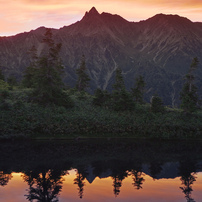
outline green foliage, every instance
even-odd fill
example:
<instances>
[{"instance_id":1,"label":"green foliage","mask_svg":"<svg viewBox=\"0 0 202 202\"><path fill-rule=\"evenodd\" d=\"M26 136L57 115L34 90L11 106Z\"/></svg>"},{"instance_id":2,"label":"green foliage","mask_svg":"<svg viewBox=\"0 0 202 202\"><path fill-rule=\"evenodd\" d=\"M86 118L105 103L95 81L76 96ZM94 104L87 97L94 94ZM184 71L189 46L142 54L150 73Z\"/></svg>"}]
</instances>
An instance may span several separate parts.
<instances>
[{"instance_id":1,"label":"green foliage","mask_svg":"<svg viewBox=\"0 0 202 202\"><path fill-rule=\"evenodd\" d=\"M88 100L90 96L91 97L92 96L87 93L88 92L82 91L78 91L76 90L70 93L70 94L74 95L72 97L76 99L81 101L84 100Z\"/></svg>"},{"instance_id":2,"label":"green foliage","mask_svg":"<svg viewBox=\"0 0 202 202\"><path fill-rule=\"evenodd\" d=\"M9 91L10 87L8 83L3 80L0 80L0 108L4 108L7 109L8 107L6 103L5 104L5 100L9 95Z\"/></svg>"},{"instance_id":3,"label":"green foliage","mask_svg":"<svg viewBox=\"0 0 202 202\"><path fill-rule=\"evenodd\" d=\"M153 113L164 112L165 110L165 108L163 104L162 100L159 96L155 95L153 97L152 95L151 102L151 110Z\"/></svg>"},{"instance_id":4,"label":"green foliage","mask_svg":"<svg viewBox=\"0 0 202 202\"><path fill-rule=\"evenodd\" d=\"M135 87L130 90L132 90L132 94L135 99L136 102L142 104L144 102L143 99L144 94L144 90L145 84L144 79L140 74L140 76L136 78L136 80Z\"/></svg>"},{"instance_id":5,"label":"green foliage","mask_svg":"<svg viewBox=\"0 0 202 202\"><path fill-rule=\"evenodd\" d=\"M192 113L196 111L197 109L198 98L197 93L197 89L195 85L192 85L192 89L193 90L189 91L189 84L187 83L185 83L183 87L182 91L180 95L181 103L181 108L182 108L184 112L188 113Z\"/></svg>"},{"instance_id":6,"label":"green foliage","mask_svg":"<svg viewBox=\"0 0 202 202\"><path fill-rule=\"evenodd\" d=\"M9 95L9 91L7 90L0 90L0 100L6 99Z\"/></svg>"},{"instance_id":7,"label":"green foliage","mask_svg":"<svg viewBox=\"0 0 202 202\"><path fill-rule=\"evenodd\" d=\"M193 58L189 71L185 78L185 82L182 90L180 94L181 106L184 112L189 113L193 113L195 110L196 112L198 100L197 89L196 85L194 83L195 78L193 74L193 71L196 70L199 62L197 58Z\"/></svg>"},{"instance_id":8,"label":"green foliage","mask_svg":"<svg viewBox=\"0 0 202 202\"><path fill-rule=\"evenodd\" d=\"M115 79L115 83L113 85L113 89L114 89L111 96L111 105L112 109L116 111L133 110L134 108L134 103L133 99L131 95L125 88L124 80L122 74L122 70L118 68L116 71Z\"/></svg>"},{"instance_id":9,"label":"green foliage","mask_svg":"<svg viewBox=\"0 0 202 202\"><path fill-rule=\"evenodd\" d=\"M15 88L13 91L9 91L9 85L4 81L0 80L0 89L3 89L1 94L0 107L1 112L0 121L0 138L26 137L29 135L34 138L38 137L49 138L72 138L80 136L83 137L127 137L150 138L166 139L173 138L202 138L202 113L183 114L180 110L164 108L161 98L156 95L151 99L151 106L147 104L136 103L135 108L132 94L126 91L121 71L117 73L113 92L110 94L97 88L93 97L84 91L78 91L74 89L62 90L62 86L60 76L55 66L49 65L49 57L45 56L38 58L35 69L36 70L33 87L34 91L30 88L25 89ZM186 85L187 92L190 86ZM49 79L48 75L55 78ZM31 97L31 100L37 102L29 102Z\"/></svg>"},{"instance_id":10,"label":"green foliage","mask_svg":"<svg viewBox=\"0 0 202 202\"><path fill-rule=\"evenodd\" d=\"M114 91L120 91L124 89L125 89L124 78L123 80L122 70L119 68L116 69L115 80L115 84L114 82L113 87Z\"/></svg>"},{"instance_id":11,"label":"green foliage","mask_svg":"<svg viewBox=\"0 0 202 202\"><path fill-rule=\"evenodd\" d=\"M85 91L89 84L90 79L86 72L86 68L85 57L83 54L80 66L77 70L76 68L76 73L78 78L76 84L76 89L79 91Z\"/></svg>"},{"instance_id":12,"label":"green foliage","mask_svg":"<svg viewBox=\"0 0 202 202\"><path fill-rule=\"evenodd\" d=\"M8 83L3 80L0 80L0 91L5 91L9 90L10 87Z\"/></svg>"},{"instance_id":13,"label":"green foliage","mask_svg":"<svg viewBox=\"0 0 202 202\"><path fill-rule=\"evenodd\" d=\"M31 59L30 65L25 69L22 82L22 85L27 88L31 88L34 87L35 80L37 68L38 65L37 64L39 58L38 58L37 54L37 50L35 46L32 46L32 47L29 52Z\"/></svg>"},{"instance_id":14,"label":"green foliage","mask_svg":"<svg viewBox=\"0 0 202 202\"><path fill-rule=\"evenodd\" d=\"M37 99L41 102L47 103L52 102L55 97L57 93L60 94L62 87L60 76L54 66L50 65L47 57L44 57L40 58L38 63L39 67L36 72L35 74L35 78L34 93Z\"/></svg>"},{"instance_id":15,"label":"green foliage","mask_svg":"<svg viewBox=\"0 0 202 202\"><path fill-rule=\"evenodd\" d=\"M93 103L92 101L93 105L100 106L106 106L104 107L108 106L111 98L110 94L105 90L106 91L102 91L102 90L98 88L98 90L97 88L94 94Z\"/></svg>"},{"instance_id":16,"label":"green foliage","mask_svg":"<svg viewBox=\"0 0 202 202\"><path fill-rule=\"evenodd\" d=\"M87 94L85 99L80 100L77 95L78 92L70 97L74 100L75 104L72 108L68 109L65 107L52 104L44 106L31 102L33 103L27 102L31 92L31 89L16 89L9 92L9 96L4 101L0 103L1 116L0 117L0 138L3 137L13 138L15 133L15 137L27 137L30 135L34 138L38 137L49 138L74 138L79 136L82 137L128 137L151 138L158 138L162 139L175 138L202 138L202 113L185 115L178 110L167 111L167 113L153 113L149 110L150 106L149 105L137 104L134 110L115 111L105 107L92 105L93 99L94 98Z\"/></svg>"},{"instance_id":17,"label":"green foliage","mask_svg":"<svg viewBox=\"0 0 202 202\"><path fill-rule=\"evenodd\" d=\"M112 101L111 105L113 110L118 111L133 110L135 106L135 104L132 97L130 93L124 89L120 90L122 91L114 91L112 95Z\"/></svg>"},{"instance_id":18,"label":"green foliage","mask_svg":"<svg viewBox=\"0 0 202 202\"><path fill-rule=\"evenodd\" d=\"M24 86L29 87L33 87L33 91L32 100L36 102L40 103L44 105L49 104L54 104L67 107L72 107L73 103L70 98L67 94L63 92L63 83L61 77L62 72L63 68L61 61L59 57L59 53L61 48L61 44L55 44L52 38L52 33L50 29L47 29L43 41L46 45L46 49L43 56L39 57L36 56L36 50L34 46L31 51L32 55L32 61L29 67L26 69L23 82Z\"/></svg>"},{"instance_id":19,"label":"green foliage","mask_svg":"<svg viewBox=\"0 0 202 202\"><path fill-rule=\"evenodd\" d=\"M37 72L36 68L32 67L33 66L28 66L25 71L24 73L25 73L23 77L22 84L23 86L27 88L31 88L34 87L34 82L35 76L36 70Z\"/></svg>"},{"instance_id":20,"label":"green foliage","mask_svg":"<svg viewBox=\"0 0 202 202\"><path fill-rule=\"evenodd\" d=\"M7 83L12 87L17 85L17 80L15 76L13 75L9 76L7 79Z\"/></svg>"},{"instance_id":21,"label":"green foliage","mask_svg":"<svg viewBox=\"0 0 202 202\"><path fill-rule=\"evenodd\" d=\"M5 80L4 76L1 69L0 70L0 80Z\"/></svg>"}]
</instances>

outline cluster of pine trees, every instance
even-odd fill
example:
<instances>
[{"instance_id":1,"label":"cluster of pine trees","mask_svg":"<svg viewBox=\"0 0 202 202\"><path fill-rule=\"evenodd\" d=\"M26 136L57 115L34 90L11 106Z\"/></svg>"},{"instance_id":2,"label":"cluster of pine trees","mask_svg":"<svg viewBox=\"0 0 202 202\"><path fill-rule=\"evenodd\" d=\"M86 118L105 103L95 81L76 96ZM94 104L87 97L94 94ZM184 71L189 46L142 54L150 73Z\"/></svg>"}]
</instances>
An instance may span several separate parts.
<instances>
[{"instance_id":1,"label":"cluster of pine trees","mask_svg":"<svg viewBox=\"0 0 202 202\"><path fill-rule=\"evenodd\" d=\"M67 107L72 107L74 104L69 95L64 89L64 84L62 81L63 66L59 55L61 47L61 44L55 44L53 39L51 30L47 28L43 41L46 47L46 49L41 56L37 56L37 51L34 45L30 51L31 57L31 62L29 67L25 70L22 82L23 86L28 88L32 88L33 90L30 96L30 100L42 104L52 103L56 105ZM133 110L135 107L135 103L144 104L144 99L145 83L144 79L141 75L136 78L135 86L130 92L126 90L121 68L116 68L115 80L111 94L105 90L97 89L94 94L93 105L105 107L116 111ZM191 113L197 110L198 103L197 88L194 82L195 78L193 72L197 67L199 62L197 58L194 58L192 62L188 73L185 78L185 82L180 95L181 103L181 107L185 113ZM80 67L76 69L77 79L75 89L79 92L85 92L89 84L90 79L86 71L85 56L82 56ZM10 86L14 85L17 81L13 78L7 78L7 83L0 69L0 96L2 100ZM165 109L162 100L157 94L151 97L151 112L163 112Z\"/></svg>"}]
</instances>

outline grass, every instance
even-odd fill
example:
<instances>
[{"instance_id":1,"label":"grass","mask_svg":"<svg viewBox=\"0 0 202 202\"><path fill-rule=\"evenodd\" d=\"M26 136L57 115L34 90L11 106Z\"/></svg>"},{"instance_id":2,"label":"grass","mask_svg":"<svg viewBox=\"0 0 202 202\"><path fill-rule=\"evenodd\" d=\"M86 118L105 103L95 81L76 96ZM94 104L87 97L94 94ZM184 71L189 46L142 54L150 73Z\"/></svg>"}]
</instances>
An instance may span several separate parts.
<instances>
[{"instance_id":1,"label":"grass","mask_svg":"<svg viewBox=\"0 0 202 202\"><path fill-rule=\"evenodd\" d=\"M75 104L74 107L68 109L60 106L51 105L43 106L28 101L30 90L28 89L17 89L19 90L10 91L8 96L3 100L0 101L0 138L3 139L30 138L35 139L67 139L76 138L121 137L171 139L186 139L188 138L201 139L202 135L202 112L199 111L191 115L185 115L178 109L174 109L166 108L166 112L162 113L151 113L149 104L141 105L136 105L135 110L131 111L116 112L103 107L92 106L92 96L88 95L83 95L83 98L75 92L71 97Z\"/></svg>"}]
</instances>

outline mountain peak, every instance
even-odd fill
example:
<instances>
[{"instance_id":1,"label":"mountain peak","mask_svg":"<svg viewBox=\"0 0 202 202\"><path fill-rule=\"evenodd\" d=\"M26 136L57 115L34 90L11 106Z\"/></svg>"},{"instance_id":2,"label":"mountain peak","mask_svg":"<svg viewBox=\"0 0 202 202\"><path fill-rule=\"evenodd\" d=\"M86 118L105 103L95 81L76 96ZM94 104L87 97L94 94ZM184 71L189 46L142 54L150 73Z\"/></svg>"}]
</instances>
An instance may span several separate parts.
<instances>
[{"instance_id":1,"label":"mountain peak","mask_svg":"<svg viewBox=\"0 0 202 202\"><path fill-rule=\"evenodd\" d=\"M92 7L88 13L87 11L82 19L82 21L85 20L85 21L88 20L86 21L90 20L94 20L95 18L99 18L100 14L99 13L96 9L95 7Z\"/></svg>"},{"instance_id":2,"label":"mountain peak","mask_svg":"<svg viewBox=\"0 0 202 202\"><path fill-rule=\"evenodd\" d=\"M184 17L182 17L178 15L166 14L168 15L164 14L160 13L162 14L158 14L154 16L153 17L148 19L150 21L154 21L163 23L164 22L171 24L182 24L193 23L190 20Z\"/></svg>"},{"instance_id":3,"label":"mountain peak","mask_svg":"<svg viewBox=\"0 0 202 202\"><path fill-rule=\"evenodd\" d=\"M93 7L92 7L90 11L87 13L91 15L96 15L100 13L95 9L97 8Z\"/></svg>"}]
</instances>

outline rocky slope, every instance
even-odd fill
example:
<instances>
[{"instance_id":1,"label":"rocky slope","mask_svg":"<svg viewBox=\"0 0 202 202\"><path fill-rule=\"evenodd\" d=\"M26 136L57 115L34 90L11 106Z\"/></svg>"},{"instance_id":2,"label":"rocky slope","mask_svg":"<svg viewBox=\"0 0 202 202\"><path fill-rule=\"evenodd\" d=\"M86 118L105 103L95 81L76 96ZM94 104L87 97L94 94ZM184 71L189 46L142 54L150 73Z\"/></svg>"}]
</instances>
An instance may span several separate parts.
<instances>
[{"instance_id":1,"label":"rocky slope","mask_svg":"<svg viewBox=\"0 0 202 202\"><path fill-rule=\"evenodd\" d=\"M75 70L79 65L81 57L84 54L86 58L86 63L91 80L89 92L93 92L96 88L111 89L116 68L122 68L127 88L130 89L134 84L136 75L143 75L147 84L145 97L147 102L156 91L163 99L165 104L174 105L179 104L179 93L181 89L184 74L187 72L193 57L198 57L202 62L202 23L194 23L187 19L176 15L169 15L159 14L147 20L136 23L128 21L117 15L106 13L99 14L95 8L88 11L81 20L69 26L66 26L58 30L53 29L52 31L56 42L62 42L61 57L65 67L64 80L69 86L74 86L76 78ZM44 47L42 41L46 29L42 27L27 33L23 33L10 37L0 37L0 55L1 67L7 77L14 74L20 79L23 75L23 71L30 62L30 58L28 52L33 45L37 46L38 55L42 52ZM202 95L202 76L202 66L200 65L197 71L197 82L199 89L199 94Z\"/></svg>"}]
</instances>

